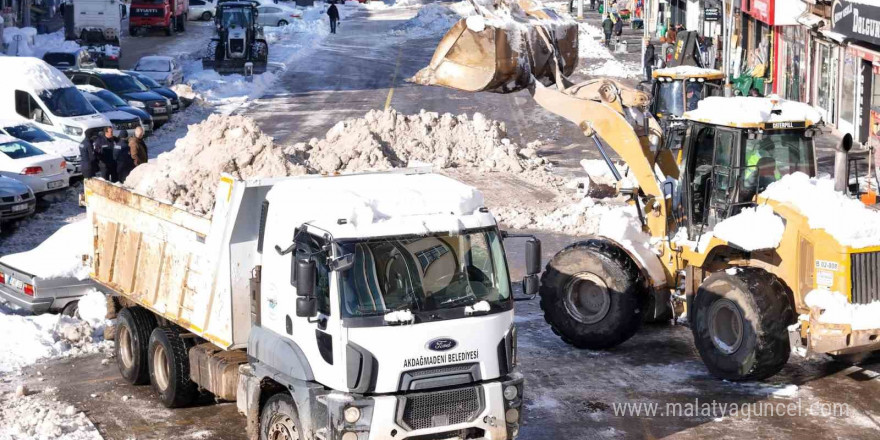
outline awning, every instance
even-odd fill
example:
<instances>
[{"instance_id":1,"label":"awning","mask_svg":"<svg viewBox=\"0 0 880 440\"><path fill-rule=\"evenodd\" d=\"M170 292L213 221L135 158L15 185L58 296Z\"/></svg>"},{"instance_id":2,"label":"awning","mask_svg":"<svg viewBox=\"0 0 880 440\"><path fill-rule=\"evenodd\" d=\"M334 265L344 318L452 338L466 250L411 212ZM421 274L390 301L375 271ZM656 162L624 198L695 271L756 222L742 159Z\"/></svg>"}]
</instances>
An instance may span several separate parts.
<instances>
[{"instance_id":1,"label":"awning","mask_svg":"<svg viewBox=\"0 0 880 440\"><path fill-rule=\"evenodd\" d=\"M797 17L796 21L800 24L808 28L816 30L820 28L825 28L829 26L830 20L824 18L820 16L813 14L809 12L806 12Z\"/></svg>"},{"instance_id":2,"label":"awning","mask_svg":"<svg viewBox=\"0 0 880 440\"><path fill-rule=\"evenodd\" d=\"M832 31L828 30L820 30L818 33L826 38L836 42L840 44L843 44L847 38L846 36L837 32Z\"/></svg>"}]
</instances>

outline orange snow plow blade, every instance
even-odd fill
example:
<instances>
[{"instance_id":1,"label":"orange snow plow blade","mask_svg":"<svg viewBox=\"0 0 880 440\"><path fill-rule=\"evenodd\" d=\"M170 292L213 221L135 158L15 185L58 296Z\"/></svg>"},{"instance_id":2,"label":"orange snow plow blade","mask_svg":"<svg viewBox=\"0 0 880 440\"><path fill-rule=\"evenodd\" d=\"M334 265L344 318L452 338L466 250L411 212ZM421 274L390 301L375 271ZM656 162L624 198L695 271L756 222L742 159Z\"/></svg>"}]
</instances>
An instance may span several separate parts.
<instances>
[{"instance_id":1,"label":"orange snow plow blade","mask_svg":"<svg viewBox=\"0 0 880 440\"><path fill-rule=\"evenodd\" d=\"M558 63L562 76L569 76L578 63L578 28L575 22L564 20L554 12L528 0L519 0L516 10L525 14L498 19L493 12L483 9L484 16L470 17L471 27L465 19L460 20L446 33L436 49L429 65L418 72L410 81L424 85L438 85L470 92L488 91L502 93L508 93L520 90L528 86L532 76L539 80L555 80L554 63ZM504 28L491 24L504 22Z\"/></svg>"}]
</instances>

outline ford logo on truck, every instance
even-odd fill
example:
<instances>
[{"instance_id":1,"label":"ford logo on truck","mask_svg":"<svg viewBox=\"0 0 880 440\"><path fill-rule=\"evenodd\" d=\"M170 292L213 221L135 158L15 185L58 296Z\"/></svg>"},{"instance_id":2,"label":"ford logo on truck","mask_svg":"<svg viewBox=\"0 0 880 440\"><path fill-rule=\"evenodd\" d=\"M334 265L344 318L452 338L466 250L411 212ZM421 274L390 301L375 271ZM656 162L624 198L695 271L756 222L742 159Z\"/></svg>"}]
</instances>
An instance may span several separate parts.
<instances>
[{"instance_id":1,"label":"ford logo on truck","mask_svg":"<svg viewBox=\"0 0 880 440\"><path fill-rule=\"evenodd\" d=\"M434 351L447 351L452 349L456 347L458 342L453 339L449 338L437 338L432 340L427 343L427 349Z\"/></svg>"}]
</instances>

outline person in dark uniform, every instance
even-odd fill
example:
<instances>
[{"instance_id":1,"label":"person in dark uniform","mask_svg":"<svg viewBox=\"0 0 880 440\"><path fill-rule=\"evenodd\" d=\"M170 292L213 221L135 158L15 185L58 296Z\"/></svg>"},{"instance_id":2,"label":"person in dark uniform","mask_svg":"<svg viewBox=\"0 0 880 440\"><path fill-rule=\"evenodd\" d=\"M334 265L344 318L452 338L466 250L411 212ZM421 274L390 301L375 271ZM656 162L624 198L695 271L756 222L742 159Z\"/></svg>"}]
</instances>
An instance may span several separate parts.
<instances>
[{"instance_id":1,"label":"person in dark uniform","mask_svg":"<svg viewBox=\"0 0 880 440\"><path fill-rule=\"evenodd\" d=\"M331 33L335 35L337 24L340 18L339 12L334 1L330 6L327 11L329 17L330 23Z\"/></svg>"},{"instance_id":2,"label":"person in dark uniform","mask_svg":"<svg viewBox=\"0 0 880 440\"><path fill-rule=\"evenodd\" d=\"M114 135L112 127L109 126L104 129L103 134L96 137L93 143L94 150L97 156L99 172L101 177L111 182L117 182L117 167L113 156L115 146L118 140Z\"/></svg>"},{"instance_id":3,"label":"person in dark uniform","mask_svg":"<svg viewBox=\"0 0 880 440\"><path fill-rule=\"evenodd\" d=\"M656 62L655 53L655 47L650 41L646 39L646 46L644 54L645 78L647 82L652 82L652 72L653 66Z\"/></svg>"},{"instance_id":4,"label":"person in dark uniform","mask_svg":"<svg viewBox=\"0 0 880 440\"><path fill-rule=\"evenodd\" d=\"M127 131L121 130L119 134L119 140L115 147L114 152L117 168L117 178L120 183L124 183L126 179L135 166L134 158L132 158Z\"/></svg>"}]
</instances>

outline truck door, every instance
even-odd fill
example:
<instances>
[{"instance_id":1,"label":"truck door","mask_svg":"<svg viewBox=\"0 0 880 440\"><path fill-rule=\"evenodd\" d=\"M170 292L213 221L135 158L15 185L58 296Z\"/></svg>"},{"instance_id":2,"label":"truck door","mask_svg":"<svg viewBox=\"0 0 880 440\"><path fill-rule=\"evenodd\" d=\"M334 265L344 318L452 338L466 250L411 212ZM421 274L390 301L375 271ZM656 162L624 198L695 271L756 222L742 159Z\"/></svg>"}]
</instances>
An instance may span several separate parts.
<instances>
[{"instance_id":1,"label":"truck door","mask_svg":"<svg viewBox=\"0 0 880 440\"><path fill-rule=\"evenodd\" d=\"M331 271L328 263L330 258L328 245L328 241L324 238L307 232L301 233L297 230L296 237L295 259L300 260L313 260L316 264L315 293L318 315L312 318L306 318L298 317L298 328L306 327L302 338L296 338L299 344L309 345L309 338L313 341L322 359L329 365L333 365L334 361L333 352L333 336L336 332L328 326L331 317L330 288ZM294 283L295 272L291 272L291 279Z\"/></svg>"},{"instance_id":2,"label":"truck door","mask_svg":"<svg viewBox=\"0 0 880 440\"><path fill-rule=\"evenodd\" d=\"M697 125L691 129L687 156L686 171L688 194L687 212L689 220L689 237L693 240L698 240L700 235L713 229L714 225L731 215L734 206L732 202L736 192L737 175L734 171L738 161L736 157L738 132L711 125Z\"/></svg>"}]
</instances>

